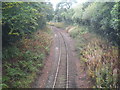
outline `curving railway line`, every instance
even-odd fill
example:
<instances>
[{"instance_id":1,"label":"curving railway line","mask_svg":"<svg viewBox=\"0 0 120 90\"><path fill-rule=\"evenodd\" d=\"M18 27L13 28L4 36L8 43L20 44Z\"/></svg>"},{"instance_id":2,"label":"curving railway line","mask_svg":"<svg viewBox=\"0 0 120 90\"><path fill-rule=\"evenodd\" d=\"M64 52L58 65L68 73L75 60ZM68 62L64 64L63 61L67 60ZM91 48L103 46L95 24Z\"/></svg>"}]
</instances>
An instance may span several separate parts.
<instances>
[{"instance_id":1,"label":"curving railway line","mask_svg":"<svg viewBox=\"0 0 120 90\"><path fill-rule=\"evenodd\" d=\"M75 74L74 76L75 72L74 74L75 69L74 66L76 65L70 65L74 63L74 59L71 59L71 57L74 57L70 54L71 50L70 52L70 47L68 46L70 46L67 41L67 39L62 31L62 30L59 29L53 26L51 26L52 31L53 30L55 38L54 39L54 44L55 42L54 49L54 58L52 60L52 68L50 72L49 71L48 79L47 79L45 87L48 88L69 88L74 87L75 83L74 84Z\"/></svg>"},{"instance_id":2,"label":"curving railway line","mask_svg":"<svg viewBox=\"0 0 120 90\"><path fill-rule=\"evenodd\" d=\"M54 80L53 83L52 88L62 88L60 87L64 88L68 88L69 86L69 80L68 75L69 77L68 72L68 68L69 70L68 65L68 49L67 44L64 37L61 32L57 30L56 32L55 30L55 34L57 38L59 43L58 46L59 51L58 55L58 59L57 66L55 72Z\"/></svg>"},{"instance_id":3,"label":"curving railway line","mask_svg":"<svg viewBox=\"0 0 120 90\"><path fill-rule=\"evenodd\" d=\"M50 54L45 63L45 65L43 69L39 78L37 79L35 84L34 87L41 88L54 88L52 89L61 88L78 88L85 87L90 85L92 86L88 81L88 80L85 75L87 75L83 72L82 74L81 71L81 70L85 69L80 65L80 62L77 56L75 49L75 44L74 42L66 31L62 29L58 28L54 26L51 26L51 28L53 32L53 42L51 46L50 53Z\"/></svg>"}]
</instances>

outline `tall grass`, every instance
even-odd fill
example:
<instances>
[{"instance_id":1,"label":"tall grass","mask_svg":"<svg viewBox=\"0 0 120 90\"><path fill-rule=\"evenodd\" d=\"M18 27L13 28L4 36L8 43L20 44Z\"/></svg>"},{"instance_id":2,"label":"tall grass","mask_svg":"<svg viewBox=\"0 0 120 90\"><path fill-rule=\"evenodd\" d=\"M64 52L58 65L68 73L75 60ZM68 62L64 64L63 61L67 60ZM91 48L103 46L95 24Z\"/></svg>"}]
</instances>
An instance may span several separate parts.
<instances>
[{"instance_id":1,"label":"tall grass","mask_svg":"<svg viewBox=\"0 0 120 90\"><path fill-rule=\"evenodd\" d=\"M72 28L68 30L72 38L73 37L76 41L76 49L81 62L84 63L84 67L86 67L86 71L88 76L94 81L94 87L99 88L114 88L118 87L118 69L117 65L118 61L118 47L110 45L108 41L107 41L103 38L102 37L92 33L88 32L88 27L84 26L79 26L81 27L75 26L77 27L72 27Z\"/></svg>"}]
</instances>

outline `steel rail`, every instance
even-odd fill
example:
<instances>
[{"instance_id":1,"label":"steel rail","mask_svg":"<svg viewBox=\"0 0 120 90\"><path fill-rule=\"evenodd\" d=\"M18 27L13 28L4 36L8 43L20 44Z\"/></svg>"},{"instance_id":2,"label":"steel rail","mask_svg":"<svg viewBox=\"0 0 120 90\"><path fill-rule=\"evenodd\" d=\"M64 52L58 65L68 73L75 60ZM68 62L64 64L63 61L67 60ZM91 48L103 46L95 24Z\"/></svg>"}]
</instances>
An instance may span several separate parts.
<instances>
[{"instance_id":1,"label":"steel rail","mask_svg":"<svg viewBox=\"0 0 120 90\"><path fill-rule=\"evenodd\" d=\"M66 88L69 88L69 79L68 66L69 68L68 63L68 50L67 43L65 41L64 37L61 32L57 31L59 32L58 39L59 37L59 56L57 65L57 69L55 75L55 76L52 88L54 89L56 84L59 71L61 59L61 42L59 34L60 35L61 35L63 39L66 51Z\"/></svg>"},{"instance_id":2,"label":"steel rail","mask_svg":"<svg viewBox=\"0 0 120 90\"><path fill-rule=\"evenodd\" d=\"M69 75L68 68L69 70L68 58L68 51L67 42L66 44L65 39L61 32L59 32L61 35L64 41L64 42L66 49L66 67L67 71L66 76L66 88L69 88Z\"/></svg>"},{"instance_id":3,"label":"steel rail","mask_svg":"<svg viewBox=\"0 0 120 90\"><path fill-rule=\"evenodd\" d=\"M59 36L58 34L59 42L59 56L57 65L57 69L56 72L55 77L52 88L55 88L56 83L58 75L60 65L61 59L61 41Z\"/></svg>"}]
</instances>

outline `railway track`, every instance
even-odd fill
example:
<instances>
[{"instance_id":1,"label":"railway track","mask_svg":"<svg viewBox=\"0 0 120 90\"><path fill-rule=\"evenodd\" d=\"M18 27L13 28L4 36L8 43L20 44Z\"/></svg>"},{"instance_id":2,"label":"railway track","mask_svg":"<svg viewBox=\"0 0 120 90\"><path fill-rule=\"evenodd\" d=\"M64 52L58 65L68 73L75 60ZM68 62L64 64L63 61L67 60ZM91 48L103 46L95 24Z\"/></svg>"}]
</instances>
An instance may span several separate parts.
<instances>
[{"instance_id":1,"label":"railway track","mask_svg":"<svg viewBox=\"0 0 120 90\"><path fill-rule=\"evenodd\" d=\"M69 70L68 59L68 49L67 44L63 35L60 31L56 29L58 31L55 32L58 37L59 43L59 45L58 49L59 47L59 52L57 65L56 69L53 83L52 88L69 88L69 75L68 68Z\"/></svg>"}]
</instances>

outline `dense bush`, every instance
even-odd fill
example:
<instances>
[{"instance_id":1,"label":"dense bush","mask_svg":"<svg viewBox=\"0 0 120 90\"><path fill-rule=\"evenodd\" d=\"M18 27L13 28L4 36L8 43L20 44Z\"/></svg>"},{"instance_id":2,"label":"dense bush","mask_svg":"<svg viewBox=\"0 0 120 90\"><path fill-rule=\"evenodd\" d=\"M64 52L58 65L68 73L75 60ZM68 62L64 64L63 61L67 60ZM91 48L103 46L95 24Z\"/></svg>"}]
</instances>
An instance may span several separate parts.
<instances>
[{"instance_id":1,"label":"dense bush","mask_svg":"<svg viewBox=\"0 0 120 90\"><path fill-rule=\"evenodd\" d=\"M2 15L3 13L2 22L2 26L3 46L8 44L9 43L13 42L19 39L26 34L31 34L31 32L33 32L44 27L46 25L46 21L49 20L53 19L52 18L53 11L52 4L44 2L37 3L31 2L3 2L2 5Z\"/></svg>"},{"instance_id":2,"label":"dense bush","mask_svg":"<svg viewBox=\"0 0 120 90\"><path fill-rule=\"evenodd\" d=\"M120 29L119 24L120 22L119 17L120 19L119 10L120 2L85 2L87 3L79 4L75 7L70 9L67 9L67 11L63 13L62 11L61 14L64 15L64 19L61 19L66 22L70 22L74 24L75 23L79 25L80 26L82 25L86 25L90 27L89 31L94 32L103 36L107 38L112 42L119 44L120 42L120 34L119 27Z\"/></svg>"},{"instance_id":3,"label":"dense bush","mask_svg":"<svg viewBox=\"0 0 120 90\"><path fill-rule=\"evenodd\" d=\"M51 44L51 40L50 35L46 31L44 28L44 31L40 31L40 30L36 32L32 36L32 38L27 38L27 36L22 38L21 40L17 42L12 44L12 46L7 47L3 48L2 60L3 58L2 65L3 63L2 68L3 72L2 73L3 77L2 78L2 87L5 88L28 88L32 87L32 83L36 80L34 79L37 78L37 74L39 74L41 68L43 67L44 63L43 63L45 58L48 54L50 45ZM47 30L49 29L47 28L46 28Z\"/></svg>"},{"instance_id":4,"label":"dense bush","mask_svg":"<svg viewBox=\"0 0 120 90\"><path fill-rule=\"evenodd\" d=\"M52 4L48 2L2 2L2 42L3 46L2 53L2 71L3 69L2 76L3 74L2 80L2 84L1 83L0 86L2 85L2 87L5 88L27 88L29 87L30 88L35 79L36 77L37 79L37 73L43 66L43 61L48 54L51 41L51 39L48 33L49 32L50 32L49 28L46 28L46 22L51 20L53 16L53 11Z\"/></svg>"},{"instance_id":5,"label":"dense bush","mask_svg":"<svg viewBox=\"0 0 120 90\"><path fill-rule=\"evenodd\" d=\"M114 34L117 36L117 41L118 41L118 44L120 44L120 13L119 13L120 12L120 2L118 2L114 5L114 7L112 8L112 10L111 10L111 16L112 16L112 19L111 19L111 26L115 30L115 33ZM120 46L120 45L119 45Z\"/></svg>"},{"instance_id":6,"label":"dense bush","mask_svg":"<svg viewBox=\"0 0 120 90\"><path fill-rule=\"evenodd\" d=\"M107 43L105 38L101 38L101 36L94 34L96 33L91 33L87 32L90 30L85 26L81 26L79 27L77 26L72 27L74 28L69 29L70 36L74 38L76 41L76 50L80 59L80 63L84 63L83 64L85 68L84 70L87 74L87 75L91 77L92 81L94 81L94 87L97 88L118 88L119 86L119 81L118 76L119 76L117 72L118 72L119 69L117 65L118 65L118 57L119 53L118 51L118 47L114 46L111 46L108 42Z\"/></svg>"},{"instance_id":7,"label":"dense bush","mask_svg":"<svg viewBox=\"0 0 120 90\"><path fill-rule=\"evenodd\" d=\"M73 24L75 25L73 29L71 30L70 31L70 35L77 40L77 48L80 59L81 60L83 61L86 67L86 71L89 76L93 79L95 83L95 87L100 88L118 88L119 86L119 62L119 56L120 38L120 32L119 28L120 20L120 15L119 11L120 7L120 2L89 2L91 3L86 3L77 5L75 8L72 8L74 14L69 14L72 12L67 12L65 17L71 19ZM67 16L68 14L69 16L69 17ZM68 19L63 20L64 21ZM92 32L94 33L89 33Z\"/></svg>"}]
</instances>

